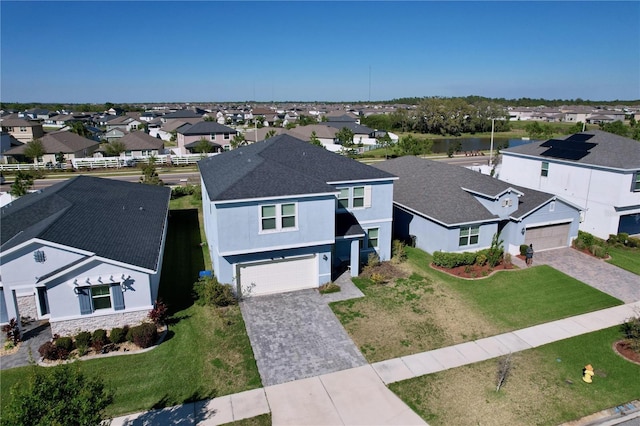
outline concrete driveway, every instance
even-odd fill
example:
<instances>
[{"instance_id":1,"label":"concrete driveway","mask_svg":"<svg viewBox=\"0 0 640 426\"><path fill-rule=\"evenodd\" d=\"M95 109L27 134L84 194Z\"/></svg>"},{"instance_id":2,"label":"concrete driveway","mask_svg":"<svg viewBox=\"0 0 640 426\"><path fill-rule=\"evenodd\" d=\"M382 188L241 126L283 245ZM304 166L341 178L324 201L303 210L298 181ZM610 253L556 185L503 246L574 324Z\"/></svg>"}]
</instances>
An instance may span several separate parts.
<instances>
[{"instance_id":1,"label":"concrete driveway","mask_svg":"<svg viewBox=\"0 0 640 426\"><path fill-rule=\"evenodd\" d=\"M602 291L627 303L632 303L640 300L640 276L634 274L601 260L580 252L572 248L564 248L538 252L534 253L534 265L546 264L593 287Z\"/></svg>"},{"instance_id":2,"label":"concrete driveway","mask_svg":"<svg viewBox=\"0 0 640 426\"><path fill-rule=\"evenodd\" d=\"M279 294L252 297L241 302L240 306L264 387L296 380L312 377L366 365L366 361L317 290L311 289Z\"/></svg>"}]
</instances>

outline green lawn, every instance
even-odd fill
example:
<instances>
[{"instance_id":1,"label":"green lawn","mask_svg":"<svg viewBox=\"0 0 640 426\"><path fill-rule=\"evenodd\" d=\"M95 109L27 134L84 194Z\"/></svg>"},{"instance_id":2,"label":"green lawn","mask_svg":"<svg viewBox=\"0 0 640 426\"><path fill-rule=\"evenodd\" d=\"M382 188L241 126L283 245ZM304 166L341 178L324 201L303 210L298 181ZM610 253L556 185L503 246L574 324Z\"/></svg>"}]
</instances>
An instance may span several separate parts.
<instances>
[{"instance_id":1,"label":"green lawn","mask_svg":"<svg viewBox=\"0 0 640 426\"><path fill-rule=\"evenodd\" d=\"M625 360L612 351L612 343L621 338L619 327L615 327L560 341L538 348L514 354L512 372L503 388L497 393L495 386L497 360L491 360L391 384L390 388L431 425L475 425L480 424L503 425L555 425L578 418L640 398L640 366ZM582 382L582 368L587 364L592 364L596 373L592 385Z\"/></svg>"},{"instance_id":2,"label":"green lawn","mask_svg":"<svg viewBox=\"0 0 640 426\"><path fill-rule=\"evenodd\" d=\"M607 262L638 275L640 275L640 249L636 248L621 248L612 246L608 246L609 253L612 258Z\"/></svg>"},{"instance_id":3,"label":"green lawn","mask_svg":"<svg viewBox=\"0 0 640 426\"><path fill-rule=\"evenodd\" d=\"M621 304L622 302L547 266L538 266L521 270L499 272L483 279L473 280L460 279L430 268L431 256L420 250L408 247L407 267L413 272L410 276L393 280L385 285L377 285L364 278L353 279L367 297L330 304L332 309L368 361L374 362L460 343Z\"/></svg>"},{"instance_id":4,"label":"green lawn","mask_svg":"<svg viewBox=\"0 0 640 426\"><path fill-rule=\"evenodd\" d=\"M108 408L108 416L114 416L228 394L260 387L261 383L242 317L238 306L222 310L194 305L191 296L192 283L197 280L198 272L206 268L206 258L200 245L202 239L197 209L171 210L160 289L160 296L168 305L172 313L170 329L167 340L151 351L144 354L121 356L74 363L86 373L100 376L115 393L114 403ZM24 367L0 372L0 394L2 407L9 402L9 389L26 377L28 367Z\"/></svg>"}]
</instances>

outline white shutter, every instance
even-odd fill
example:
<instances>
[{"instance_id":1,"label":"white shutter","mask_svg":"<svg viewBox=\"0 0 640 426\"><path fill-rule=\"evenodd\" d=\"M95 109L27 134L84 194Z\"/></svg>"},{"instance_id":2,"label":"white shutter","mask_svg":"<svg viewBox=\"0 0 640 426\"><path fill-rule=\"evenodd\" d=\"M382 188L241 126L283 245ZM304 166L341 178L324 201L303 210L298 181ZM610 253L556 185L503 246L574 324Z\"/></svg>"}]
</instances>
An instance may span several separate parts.
<instances>
[{"instance_id":1,"label":"white shutter","mask_svg":"<svg viewBox=\"0 0 640 426\"><path fill-rule=\"evenodd\" d=\"M371 207L372 197L372 189L370 185L368 185L364 187L364 206L365 208L369 208Z\"/></svg>"}]
</instances>

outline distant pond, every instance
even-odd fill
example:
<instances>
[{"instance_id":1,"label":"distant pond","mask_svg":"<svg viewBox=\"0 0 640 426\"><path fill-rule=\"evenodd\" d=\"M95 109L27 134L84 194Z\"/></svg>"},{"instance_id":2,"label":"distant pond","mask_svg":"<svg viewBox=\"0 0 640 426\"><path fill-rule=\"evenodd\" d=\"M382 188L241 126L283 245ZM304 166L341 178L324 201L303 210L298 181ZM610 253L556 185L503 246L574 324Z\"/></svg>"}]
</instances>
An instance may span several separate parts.
<instances>
[{"instance_id":1,"label":"distant pond","mask_svg":"<svg viewBox=\"0 0 640 426\"><path fill-rule=\"evenodd\" d=\"M476 151L489 150L491 145L491 137L478 137L476 138L453 138L433 139L432 153L447 153L450 146L459 143L462 145L461 152L470 151ZM494 137L494 150L508 141L510 147L515 147L533 142L533 140L498 138Z\"/></svg>"}]
</instances>

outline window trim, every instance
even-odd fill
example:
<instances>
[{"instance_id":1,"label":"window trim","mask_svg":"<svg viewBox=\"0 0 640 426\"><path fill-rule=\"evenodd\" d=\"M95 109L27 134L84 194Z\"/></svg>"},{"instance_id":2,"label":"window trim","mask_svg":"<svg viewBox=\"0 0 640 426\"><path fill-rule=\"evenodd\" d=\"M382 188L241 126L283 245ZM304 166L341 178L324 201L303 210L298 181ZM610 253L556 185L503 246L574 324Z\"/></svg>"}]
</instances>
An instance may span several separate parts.
<instances>
[{"instance_id":1,"label":"window trim","mask_svg":"<svg viewBox=\"0 0 640 426\"><path fill-rule=\"evenodd\" d=\"M103 285L91 286L89 290L90 294L91 302L92 307L94 312L100 310L112 309L113 307L111 289L111 285L109 284ZM108 306L104 307L96 307L96 299L100 300L104 300L108 299ZM107 292L103 294L93 294L98 289L102 289L106 288Z\"/></svg>"},{"instance_id":2,"label":"window trim","mask_svg":"<svg viewBox=\"0 0 640 426\"><path fill-rule=\"evenodd\" d=\"M369 228L366 230L367 240L367 248L370 249L377 249L379 248L380 238L380 229L379 227L375 227L373 228ZM375 237L373 238L370 237L370 234L373 230L377 233ZM376 244L374 245L370 242L375 239Z\"/></svg>"},{"instance_id":3,"label":"window trim","mask_svg":"<svg viewBox=\"0 0 640 426\"><path fill-rule=\"evenodd\" d=\"M480 225L475 225L473 226L459 227L459 237L458 246L461 247L477 245L479 242ZM473 237L477 238L475 242L471 242ZM464 244L462 240L464 238L467 240ZM462 235L466 231L468 235ZM474 233L473 231L477 231Z\"/></svg>"},{"instance_id":4,"label":"window trim","mask_svg":"<svg viewBox=\"0 0 640 426\"><path fill-rule=\"evenodd\" d=\"M263 234L294 231L298 230L298 202L292 202L290 203L279 203L263 204L259 205L259 234ZM275 219L275 228L264 229L262 221L266 219ZM263 209L266 207L274 207L276 215L267 217L263 216ZM294 211L293 215L285 215L283 210L285 206L292 206L294 207ZM294 217L294 226L284 226L284 219Z\"/></svg>"},{"instance_id":5,"label":"window trim","mask_svg":"<svg viewBox=\"0 0 640 426\"><path fill-rule=\"evenodd\" d=\"M370 185L356 185L358 186L337 187L336 189L341 192L347 189L348 193L348 198L341 198L341 194L338 194L337 199L337 208L343 210L359 210L369 208L371 207L372 190ZM362 189L362 195L356 196L356 189ZM356 206L356 200L361 200L362 205ZM342 205L339 201L346 201L346 206Z\"/></svg>"},{"instance_id":6,"label":"window trim","mask_svg":"<svg viewBox=\"0 0 640 426\"><path fill-rule=\"evenodd\" d=\"M631 190L632 188L632 192L640 192L640 171L636 171L633 175L632 181L632 185Z\"/></svg>"}]
</instances>

